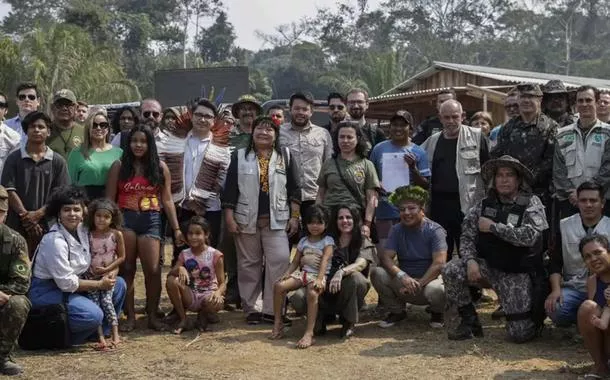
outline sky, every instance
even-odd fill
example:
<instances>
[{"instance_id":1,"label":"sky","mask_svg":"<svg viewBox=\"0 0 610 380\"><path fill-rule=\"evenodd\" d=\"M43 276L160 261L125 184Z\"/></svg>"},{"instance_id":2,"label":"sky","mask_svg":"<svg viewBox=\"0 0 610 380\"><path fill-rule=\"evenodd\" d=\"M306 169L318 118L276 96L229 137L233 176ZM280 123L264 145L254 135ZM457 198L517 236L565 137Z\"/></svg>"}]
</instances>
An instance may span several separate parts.
<instances>
[{"instance_id":1,"label":"sky","mask_svg":"<svg viewBox=\"0 0 610 380\"><path fill-rule=\"evenodd\" d=\"M229 11L228 16L235 29L237 37L236 45L251 50L258 50L263 46L263 42L256 37L255 32L258 30L264 33L273 33L276 26L298 20L305 16L315 16L318 8L336 8L338 0L224 0L226 7ZM0 4L0 18L4 18L8 13L11 7L5 4ZM369 0L369 9L374 9L378 7L382 0Z\"/></svg>"}]
</instances>

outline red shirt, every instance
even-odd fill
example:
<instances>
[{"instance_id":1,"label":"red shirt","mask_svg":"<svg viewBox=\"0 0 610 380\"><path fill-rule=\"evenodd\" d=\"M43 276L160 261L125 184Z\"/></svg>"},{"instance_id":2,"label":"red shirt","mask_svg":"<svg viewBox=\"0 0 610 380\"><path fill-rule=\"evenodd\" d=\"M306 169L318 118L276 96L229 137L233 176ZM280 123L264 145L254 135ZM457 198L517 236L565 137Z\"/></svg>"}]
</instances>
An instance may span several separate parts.
<instances>
[{"instance_id":1,"label":"red shirt","mask_svg":"<svg viewBox=\"0 0 610 380\"><path fill-rule=\"evenodd\" d=\"M160 211L160 186L152 185L148 179L143 176L135 176L126 181L119 180L118 185L118 205L120 209L123 209L135 211Z\"/></svg>"}]
</instances>

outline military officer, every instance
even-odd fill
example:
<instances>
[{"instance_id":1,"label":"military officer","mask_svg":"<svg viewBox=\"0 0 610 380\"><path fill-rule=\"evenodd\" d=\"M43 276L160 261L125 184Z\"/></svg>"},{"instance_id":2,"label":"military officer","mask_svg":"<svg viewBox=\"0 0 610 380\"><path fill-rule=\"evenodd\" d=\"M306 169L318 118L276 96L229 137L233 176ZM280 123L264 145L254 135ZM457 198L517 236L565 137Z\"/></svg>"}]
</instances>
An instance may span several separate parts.
<instances>
[{"instance_id":1,"label":"military officer","mask_svg":"<svg viewBox=\"0 0 610 380\"><path fill-rule=\"evenodd\" d=\"M483 337L483 331L467 286L474 284L490 286L498 293L507 320L506 328L509 339L519 343L528 341L536 337L545 316L543 308L544 298L539 303L542 319L537 318L533 306L535 305L532 273L540 269L542 262L541 246L542 232L548 228L544 207L538 197L526 191L526 184L531 183L534 175L514 157L504 156L489 161L481 168L484 181L493 183L485 199L469 211L464 220L460 246L460 259L449 262L443 272L446 292L447 308L457 306L461 321L458 327L448 334L449 339L454 340L470 339L474 336Z\"/></svg>"},{"instance_id":2,"label":"military officer","mask_svg":"<svg viewBox=\"0 0 610 380\"><path fill-rule=\"evenodd\" d=\"M30 302L25 295L29 289L31 272L27 246L24 238L4 224L5 217L8 210L8 194L5 188L0 185L0 321L0 374L8 376L21 374L23 370L21 366L11 360L10 355L16 344L17 339L25 323L31 306Z\"/></svg>"}]
</instances>

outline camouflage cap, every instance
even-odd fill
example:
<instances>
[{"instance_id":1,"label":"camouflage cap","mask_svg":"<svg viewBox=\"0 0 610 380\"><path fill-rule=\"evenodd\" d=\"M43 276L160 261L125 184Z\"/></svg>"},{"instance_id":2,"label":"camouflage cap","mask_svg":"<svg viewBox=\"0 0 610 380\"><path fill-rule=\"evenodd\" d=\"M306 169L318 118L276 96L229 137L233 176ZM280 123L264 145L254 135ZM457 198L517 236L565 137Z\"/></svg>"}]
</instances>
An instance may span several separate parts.
<instances>
[{"instance_id":1,"label":"camouflage cap","mask_svg":"<svg viewBox=\"0 0 610 380\"><path fill-rule=\"evenodd\" d=\"M55 91L52 101L52 103L56 103L58 101L62 99L66 99L72 102L73 103L77 103L77 100L75 95L74 92L68 89L62 89L56 92Z\"/></svg>"},{"instance_id":2,"label":"camouflage cap","mask_svg":"<svg viewBox=\"0 0 610 380\"><path fill-rule=\"evenodd\" d=\"M8 193L6 189L2 186L0 186L0 211L8 211L9 207L8 200Z\"/></svg>"},{"instance_id":3,"label":"camouflage cap","mask_svg":"<svg viewBox=\"0 0 610 380\"><path fill-rule=\"evenodd\" d=\"M564 84L561 80L549 80L542 88L542 90L544 94L567 94L568 92Z\"/></svg>"},{"instance_id":4,"label":"camouflage cap","mask_svg":"<svg viewBox=\"0 0 610 380\"><path fill-rule=\"evenodd\" d=\"M509 155L504 155L496 159L489 160L483 165L482 170L482 176L485 182L488 183L494 178L498 168L504 167L508 167L514 169L517 173L523 180L526 184L531 185L534 179L532 172L517 159Z\"/></svg>"},{"instance_id":5,"label":"camouflage cap","mask_svg":"<svg viewBox=\"0 0 610 380\"><path fill-rule=\"evenodd\" d=\"M257 116L261 114L263 110L261 105L256 98L252 95L246 94L248 95L243 95L238 98L238 101L231 106L231 111L234 117L237 118L239 117L239 109L242 104L244 104L248 103L254 105L257 110Z\"/></svg>"},{"instance_id":6,"label":"camouflage cap","mask_svg":"<svg viewBox=\"0 0 610 380\"><path fill-rule=\"evenodd\" d=\"M516 86L517 90L518 91L520 95L529 95L533 96L542 97L543 95L539 85L532 83L523 83Z\"/></svg>"},{"instance_id":7,"label":"camouflage cap","mask_svg":"<svg viewBox=\"0 0 610 380\"><path fill-rule=\"evenodd\" d=\"M413 120L412 116L408 111L404 110L399 110L394 113L390 119L390 123L394 120L398 119L402 119L403 120L409 125L413 125Z\"/></svg>"}]
</instances>

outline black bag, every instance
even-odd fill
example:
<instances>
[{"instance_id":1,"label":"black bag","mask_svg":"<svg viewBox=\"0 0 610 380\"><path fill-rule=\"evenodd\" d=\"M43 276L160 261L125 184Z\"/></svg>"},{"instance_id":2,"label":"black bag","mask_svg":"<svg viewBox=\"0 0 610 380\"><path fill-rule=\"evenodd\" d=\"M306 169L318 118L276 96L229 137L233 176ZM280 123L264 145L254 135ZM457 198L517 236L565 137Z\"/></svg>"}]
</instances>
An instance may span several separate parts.
<instances>
[{"instance_id":1,"label":"black bag","mask_svg":"<svg viewBox=\"0 0 610 380\"><path fill-rule=\"evenodd\" d=\"M18 341L19 346L25 350L54 349L64 349L71 346L67 304L68 302L68 293L62 293L62 303L35 307L31 309ZM38 251L36 252L33 259L32 268L32 274L33 274ZM68 250L68 261L70 261L70 250Z\"/></svg>"}]
</instances>

